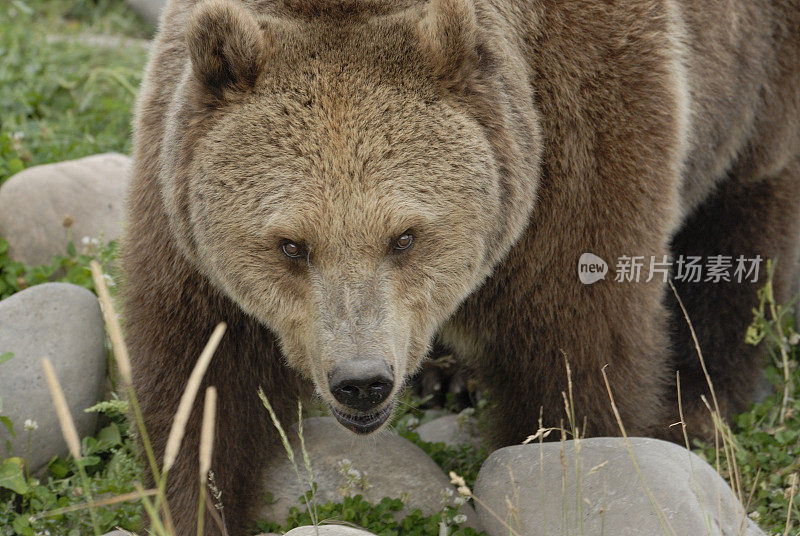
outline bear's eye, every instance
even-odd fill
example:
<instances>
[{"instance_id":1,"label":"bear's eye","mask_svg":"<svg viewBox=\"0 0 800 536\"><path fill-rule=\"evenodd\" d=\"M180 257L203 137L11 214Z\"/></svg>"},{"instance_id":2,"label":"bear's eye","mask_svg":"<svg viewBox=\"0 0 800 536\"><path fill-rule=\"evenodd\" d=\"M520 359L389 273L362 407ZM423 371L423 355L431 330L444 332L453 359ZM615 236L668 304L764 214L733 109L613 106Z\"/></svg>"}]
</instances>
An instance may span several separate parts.
<instances>
[{"instance_id":1,"label":"bear's eye","mask_svg":"<svg viewBox=\"0 0 800 536\"><path fill-rule=\"evenodd\" d=\"M286 239L281 245L281 249L286 256L292 258L301 258L304 254L303 247L299 244Z\"/></svg>"},{"instance_id":2,"label":"bear's eye","mask_svg":"<svg viewBox=\"0 0 800 536\"><path fill-rule=\"evenodd\" d=\"M414 240L414 236L408 230L401 235L395 239L393 245L393 249L400 251L408 249L412 244Z\"/></svg>"}]
</instances>

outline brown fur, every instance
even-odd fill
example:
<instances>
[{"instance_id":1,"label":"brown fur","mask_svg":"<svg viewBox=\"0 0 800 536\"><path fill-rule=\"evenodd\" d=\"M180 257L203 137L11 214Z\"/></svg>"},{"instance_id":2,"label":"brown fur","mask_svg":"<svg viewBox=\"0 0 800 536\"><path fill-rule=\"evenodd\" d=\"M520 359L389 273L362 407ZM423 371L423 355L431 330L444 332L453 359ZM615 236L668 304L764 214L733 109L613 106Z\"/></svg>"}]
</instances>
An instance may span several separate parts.
<instances>
[{"instance_id":1,"label":"brown fur","mask_svg":"<svg viewBox=\"0 0 800 536\"><path fill-rule=\"evenodd\" d=\"M797 264L800 220L800 5L797 0L649 0L618 2L522 0L273 0L173 0L164 14L138 105L128 233L124 245L126 321L137 388L156 451L161 454L174 410L197 355L217 321L230 325L205 379L220 391L214 467L232 534L241 534L258 496L259 466L280 451L255 391L262 385L284 422L291 419L296 398L312 391L336 408L326 377L335 364L361 356L377 356L393 366L396 394L419 365L435 336L472 362L491 391L497 445L517 442L536 431L541 407L545 427L562 422L566 357L572 366L577 424L589 435L618 435L599 371L605 364L628 433L669 436L668 423L676 421L673 369L679 368L692 433L702 433L706 421L699 398L706 390L684 322L661 282L620 284L609 279L584 287L575 276L578 256L589 251L611 262L622 255L719 254L777 258L777 294L784 300ZM741 343L757 284L679 284L726 413L741 409L752 392L760 355ZM180 535L192 533L197 492L196 457L200 410L196 407L167 490ZM289 260L279 249L286 238L306 245L307 259ZM392 239L410 228L416 237L410 250L392 252Z\"/></svg>"}]
</instances>

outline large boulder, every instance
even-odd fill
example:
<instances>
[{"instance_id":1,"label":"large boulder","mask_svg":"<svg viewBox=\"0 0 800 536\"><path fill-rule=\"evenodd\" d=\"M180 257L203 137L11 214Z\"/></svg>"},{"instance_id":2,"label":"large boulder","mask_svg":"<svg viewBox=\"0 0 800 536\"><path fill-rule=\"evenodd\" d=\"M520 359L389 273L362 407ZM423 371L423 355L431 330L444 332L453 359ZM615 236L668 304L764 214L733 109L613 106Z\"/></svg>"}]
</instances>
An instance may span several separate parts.
<instances>
[{"instance_id":1,"label":"large boulder","mask_svg":"<svg viewBox=\"0 0 800 536\"><path fill-rule=\"evenodd\" d=\"M430 457L417 446L396 434L386 431L366 438L357 436L341 427L333 418L321 417L303 420L303 435L313 474L313 480L317 485L316 502L340 501L343 496L361 494L365 499L376 503L385 497L402 499L405 506L398 517L402 517L418 507L426 516L438 512L446 505L454 506L457 495L448 478ZM273 495L274 502L262 509L259 515L272 521L284 522L291 506L302 507L297 498L309 489L307 472L303 464L303 454L299 446L297 425L288 430L303 483L299 482L294 469L287 456L278 452L266 469L266 491ZM461 505L459 512L467 516L466 525L476 527L476 514L469 505Z\"/></svg>"},{"instance_id":2,"label":"large boulder","mask_svg":"<svg viewBox=\"0 0 800 536\"><path fill-rule=\"evenodd\" d=\"M518 535L551 534L604 534L622 536L667 534L681 536L763 536L763 532L752 523L728 485L715 470L698 456L675 444L653 439L631 438L631 456L623 438L593 438L578 441L511 446L495 451L486 461L479 474L474 491L478 501L477 511L484 528L490 536L509 536L509 525Z\"/></svg>"},{"instance_id":3,"label":"large boulder","mask_svg":"<svg viewBox=\"0 0 800 536\"><path fill-rule=\"evenodd\" d=\"M35 421L39 427L31 432L30 466L33 471L44 465L53 457L67 452L42 368L42 358L47 357L51 360L62 387L80 436L91 435L95 432L96 413L84 413L84 409L95 404L103 392L106 369L106 358L104 325L97 299L93 293L81 287L62 283L48 283L29 288L0 302L0 353L13 352L15 357L0 365L0 396L3 400L2 414L12 419L17 437L11 437L4 427L0 427L0 446L10 440L13 454L24 458L26 454L27 432L24 427L25 420Z\"/></svg>"},{"instance_id":4,"label":"large boulder","mask_svg":"<svg viewBox=\"0 0 800 536\"><path fill-rule=\"evenodd\" d=\"M54 255L66 253L68 240L72 239L78 248L84 236L110 241L119 237L123 215L123 201L128 181L129 157L119 154L107 153L69 161L32 167L14 175L0 189L0 235L10 243L9 256L30 266L48 263ZM64 227L65 217L72 221L69 229Z\"/></svg>"}]
</instances>

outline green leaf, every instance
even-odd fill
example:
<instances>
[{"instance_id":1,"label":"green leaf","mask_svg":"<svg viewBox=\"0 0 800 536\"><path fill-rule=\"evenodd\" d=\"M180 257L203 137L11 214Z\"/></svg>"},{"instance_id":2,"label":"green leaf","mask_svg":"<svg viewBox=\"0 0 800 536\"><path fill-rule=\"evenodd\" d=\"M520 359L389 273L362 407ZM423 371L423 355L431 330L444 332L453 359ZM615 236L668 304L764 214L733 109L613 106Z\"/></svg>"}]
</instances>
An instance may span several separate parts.
<instances>
[{"instance_id":1,"label":"green leaf","mask_svg":"<svg viewBox=\"0 0 800 536\"><path fill-rule=\"evenodd\" d=\"M98 444L97 449L107 450L122 443L121 435L118 427L114 422L108 426L102 429L97 435Z\"/></svg>"},{"instance_id":2,"label":"green leaf","mask_svg":"<svg viewBox=\"0 0 800 536\"><path fill-rule=\"evenodd\" d=\"M23 170L25 166L22 160L18 158L13 158L8 161L8 166L10 174L14 174L18 172Z\"/></svg>"},{"instance_id":3,"label":"green leaf","mask_svg":"<svg viewBox=\"0 0 800 536\"><path fill-rule=\"evenodd\" d=\"M8 361L12 358L14 357L14 353L10 352L5 352L0 354L0 364L2 364Z\"/></svg>"},{"instance_id":4,"label":"green leaf","mask_svg":"<svg viewBox=\"0 0 800 536\"><path fill-rule=\"evenodd\" d=\"M16 437L16 434L13 428L13 424L10 418L9 417L0 415L0 424L1 424L8 430L12 437Z\"/></svg>"},{"instance_id":5,"label":"green leaf","mask_svg":"<svg viewBox=\"0 0 800 536\"><path fill-rule=\"evenodd\" d=\"M25 479L23 467L24 467L24 462L21 458L13 457L5 459L0 467L0 487L9 489L18 494L25 494L29 490L28 485Z\"/></svg>"},{"instance_id":6,"label":"green leaf","mask_svg":"<svg viewBox=\"0 0 800 536\"><path fill-rule=\"evenodd\" d=\"M67 245L67 252L69 256L73 257L77 256L77 253L76 248L73 242L74 241L69 241Z\"/></svg>"},{"instance_id":7,"label":"green leaf","mask_svg":"<svg viewBox=\"0 0 800 536\"><path fill-rule=\"evenodd\" d=\"M32 536L35 534L32 528L28 519L24 514L21 514L16 517L12 523L12 527L17 535L24 536Z\"/></svg>"},{"instance_id":8,"label":"green leaf","mask_svg":"<svg viewBox=\"0 0 800 536\"><path fill-rule=\"evenodd\" d=\"M110 400L100 402L84 410L87 413L97 412L109 415L125 415L128 411L128 402L126 401L115 398Z\"/></svg>"},{"instance_id":9,"label":"green leaf","mask_svg":"<svg viewBox=\"0 0 800 536\"><path fill-rule=\"evenodd\" d=\"M67 461L60 457L56 456L49 462L48 466L48 470L54 477L58 479L62 479L66 477L70 472L70 466Z\"/></svg>"},{"instance_id":10,"label":"green leaf","mask_svg":"<svg viewBox=\"0 0 800 536\"><path fill-rule=\"evenodd\" d=\"M97 466L102 462L102 458L98 456L92 455L83 456L79 462L76 461L76 463L80 463L83 467L87 468Z\"/></svg>"}]
</instances>

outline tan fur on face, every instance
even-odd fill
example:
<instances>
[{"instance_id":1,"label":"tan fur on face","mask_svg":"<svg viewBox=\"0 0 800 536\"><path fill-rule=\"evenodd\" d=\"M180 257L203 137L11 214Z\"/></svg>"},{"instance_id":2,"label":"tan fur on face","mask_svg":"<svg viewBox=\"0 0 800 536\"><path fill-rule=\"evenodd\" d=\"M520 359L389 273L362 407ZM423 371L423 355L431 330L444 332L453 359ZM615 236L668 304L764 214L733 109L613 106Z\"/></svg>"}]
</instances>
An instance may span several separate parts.
<instances>
[{"instance_id":1,"label":"tan fur on face","mask_svg":"<svg viewBox=\"0 0 800 536\"><path fill-rule=\"evenodd\" d=\"M128 231L124 245L126 320L136 385L155 450L161 453L182 387L212 327L221 320L230 326L205 378L220 393L213 469L225 494L230 534L239 536L258 497L259 468L275 452L275 435L255 393L262 386L284 422L296 414L296 398L314 390L331 404L326 373L338 362L361 357L380 358L394 367L396 391L420 363L434 335L472 361L492 395L495 444L514 444L544 426L558 426L563 419L564 359L571 363L576 418L587 436L619 433L599 371L605 366L628 432L664 436L674 420L673 371L680 370L690 433L701 432L706 415L699 398L707 392L684 322L661 282L580 284L575 272L578 256L590 251L612 264L622 255L741 255L779 258L775 289L784 298L796 265L800 227L800 7L798 0L648 0L633 2L529 0L172 0L166 10L138 102ZM759 284L680 285L725 413L741 408L750 395L760 355L741 342ZM167 491L180 536L192 534L197 496L195 445L201 426L197 407L187 426L186 449L171 472ZM287 238L306 245L308 258L292 262L279 249ZM411 250L392 253L391 241L409 228L416 237Z\"/></svg>"},{"instance_id":2,"label":"tan fur on face","mask_svg":"<svg viewBox=\"0 0 800 536\"><path fill-rule=\"evenodd\" d=\"M292 42L295 47L259 66L267 73L251 92L223 79L227 97L214 103L203 97L210 79L225 75L239 81L240 75L217 68L220 56L213 47L211 60L203 56L202 40L189 40L193 69L185 75L171 110L174 127L164 142L172 156L161 175L174 226L189 257L228 295L277 334L288 363L313 380L322 397L335 404L327 389L327 375L338 361L377 355L393 366L398 390L419 364L437 328L485 277L519 233L532 205L536 173L521 183L508 174L509 161L535 162L536 154L515 154L516 145L536 146L536 127L516 139L504 132L504 125L459 109L467 98L485 108L503 107L514 95L482 95L500 67L478 65L475 14L460 2L433 3L427 11L386 20L353 22L347 33L339 32L335 50L320 42L331 37L294 22L274 18L265 23L263 42ZM189 23L190 35L215 27L233 36L218 35L218 41L243 42L243 31L226 27L235 13L216 3L198 6ZM288 260L279 249L284 239L303 243L310 253L302 264ZM351 58L391 55L390 47L403 49L407 65L385 65ZM392 254L391 241L410 228L416 239L409 253ZM370 43L365 54L362 34L388 30L400 38L395 43ZM517 121L533 122L533 113L517 110ZM237 65L256 79L251 62ZM229 145L227 139L250 139L247 145ZM235 16L245 22L251 16L240 12ZM208 22L215 15L226 24ZM253 23L246 22L249 41ZM519 205L517 215L508 206ZM458 69L448 74L445 65Z\"/></svg>"}]
</instances>

